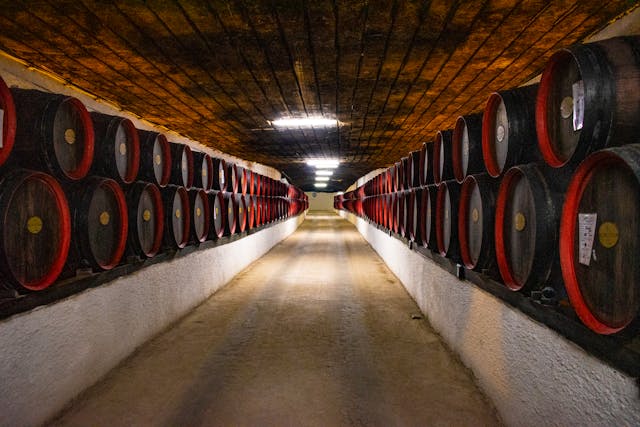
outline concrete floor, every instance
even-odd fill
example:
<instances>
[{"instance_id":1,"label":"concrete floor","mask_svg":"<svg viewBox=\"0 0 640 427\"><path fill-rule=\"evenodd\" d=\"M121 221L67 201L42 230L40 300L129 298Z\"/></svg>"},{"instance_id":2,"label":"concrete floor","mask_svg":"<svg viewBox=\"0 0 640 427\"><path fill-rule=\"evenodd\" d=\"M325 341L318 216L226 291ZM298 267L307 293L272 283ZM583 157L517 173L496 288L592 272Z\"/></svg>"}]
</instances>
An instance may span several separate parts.
<instances>
[{"instance_id":1,"label":"concrete floor","mask_svg":"<svg viewBox=\"0 0 640 427\"><path fill-rule=\"evenodd\" d=\"M310 213L300 229L235 278L231 283L170 329L142 347L130 358L77 400L54 424L67 426L182 425L282 426L287 425L331 426L350 425L499 425L495 411L474 384L471 374L451 355L425 320L411 318L420 311L399 283L352 225L334 213Z\"/></svg>"}]
</instances>

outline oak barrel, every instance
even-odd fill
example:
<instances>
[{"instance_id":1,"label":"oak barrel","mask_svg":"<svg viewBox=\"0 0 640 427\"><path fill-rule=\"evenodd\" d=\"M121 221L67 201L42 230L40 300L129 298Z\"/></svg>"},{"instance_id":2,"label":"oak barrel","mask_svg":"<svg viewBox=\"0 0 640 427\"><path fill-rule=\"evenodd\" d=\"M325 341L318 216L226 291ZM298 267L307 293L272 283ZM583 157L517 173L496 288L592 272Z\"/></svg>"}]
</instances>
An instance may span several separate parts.
<instances>
[{"instance_id":1,"label":"oak barrel","mask_svg":"<svg viewBox=\"0 0 640 427\"><path fill-rule=\"evenodd\" d=\"M433 148L434 144L429 142L430 143L424 143L420 151L420 186L430 185L434 183L433 179L433 163L432 159L433 155Z\"/></svg>"},{"instance_id":2,"label":"oak barrel","mask_svg":"<svg viewBox=\"0 0 640 427\"><path fill-rule=\"evenodd\" d=\"M157 186L153 184L144 182L136 182L129 187L127 191L126 196L128 211L128 252L133 255L141 256L149 258L157 254L161 248L164 226L164 211L161 194Z\"/></svg>"},{"instance_id":3,"label":"oak barrel","mask_svg":"<svg viewBox=\"0 0 640 427\"><path fill-rule=\"evenodd\" d=\"M138 175L140 163L140 145L138 132L130 119L93 112L91 116L94 126L95 156L92 169L93 174L111 178L122 184L129 184L135 181Z\"/></svg>"},{"instance_id":4,"label":"oak barrel","mask_svg":"<svg viewBox=\"0 0 640 427\"><path fill-rule=\"evenodd\" d=\"M195 188L188 190L190 211L191 213L191 241L195 243L200 243L206 241L209 235L210 223L211 217L209 199L206 190L199 188Z\"/></svg>"},{"instance_id":5,"label":"oak barrel","mask_svg":"<svg viewBox=\"0 0 640 427\"><path fill-rule=\"evenodd\" d=\"M640 252L640 143L622 147L606 149L588 156L578 168L568 188L562 214L560 233L560 254L562 271L567 292L573 307L584 324L597 333L610 334L621 331L637 320L640 307L640 267L637 256Z\"/></svg>"},{"instance_id":6,"label":"oak barrel","mask_svg":"<svg viewBox=\"0 0 640 427\"><path fill-rule=\"evenodd\" d=\"M170 144L164 135L154 132L138 130L140 142L140 162L139 179L153 183L161 187L166 186L170 182L172 161Z\"/></svg>"},{"instance_id":7,"label":"oak barrel","mask_svg":"<svg viewBox=\"0 0 640 427\"><path fill-rule=\"evenodd\" d=\"M454 176L457 182L462 183L467 175L483 173L485 171L485 167L482 155L482 113L458 117L454 129L452 137L452 161Z\"/></svg>"},{"instance_id":8,"label":"oak barrel","mask_svg":"<svg viewBox=\"0 0 640 427\"><path fill-rule=\"evenodd\" d=\"M592 152L605 147L626 144L635 140L640 129L640 105L638 98L640 91L640 36L614 38L587 44L576 45L560 50L551 56L542 74L536 107L536 123L539 147L545 161L553 167L560 167L572 161L579 161Z\"/></svg>"},{"instance_id":9,"label":"oak barrel","mask_svg":"<svg viewBox=\"0 0 640 427\"><path fill-rule=\"evenodd\" d=\"M191 230L191 217L189 196L187 191L183 186L169 185L161 190L164 208L164 216L165 220L163 241L166 248L175 249L185 248L189 241Z\"/></svg>"},{"instance_id":10,"label":"oak barrel","mask_svg":"<svg viewBox=\"0 0 640 427\"><path fill-rule=\"evenodd\" d=\"M434 184L423 187L421 195L420 206L421 210L419 223L420 237L419 243L425 248L429 248L433 251L437 251L437 245L435 229L435 214L436 210L437 188L436 184Z\"/></svg>"},{"instance_id":11,"label":"oak barrel","mask_svg":"<svg viewBox=\"0 0 640 427\"><path fill-rule=\"evenodd\" d=\"M109 270L118 265L125 251L128 233L128 220L127 205L123 191L115 180L93 176L76 185L72 185L67 188L67 196L71 210L72 238L68 264L74 269L88 266L97 270Z\"/></svg>"},{"instance_id":12,"label":"oak barrel","mask_svg":"<svg viewBox=\"0 0 640 427\"><path fill-rule=\"evenodd\" d=\"M244 196L245 200L245 204L247 209L247 230L253 229L256 224L256 211L255 196L254 196L248 194Z\"/></svg>"},{"instance_id":13,"label":"oak barrel","mask_svg":"<svg viewBox=\"0 0 640 427\"><path fill-rule=\"evenodd\" d=\"M458 236L458 206L460 197L461 185L454 180L440 182L437 188L435 223L436 239L438 251L440 255L451 259L456 262L460 262L460 248Z\"/></svg>"},{"instance_id":14,"label":"oak barrel","mask_svg":"<svg viewBox=\"0 0 640 427\"><path fill-rule=\"evenodd\" d=\"M480 271L491 270L496 267L494 244L494 234L495 204L499 182L487 174L468 175L463 182L461 189L458 217L458 232L462 262L466 268Z\"/></svg>"},{"instance_id":15,"label":"oak barrel","mask_svg":"<svg viewBox=\"0 0 640 427\"><path fill-rule=\"evenodd\" d=\"M549 281L558 257L558 240L560 211L562 206L563 192L552 185L552 181L557 179L543 166L529 164L510 168L505 174L500 185L496 202L495 231L495 246L497 262L502 279L508 288L515 291L537 289Z\"/></svg>"},{"instance_id":16,"label":"oak barrel","mask_svg":"<svg viewBox=\"0 0 640 427\"><path fill-rule=\"evenodd\" d=\"M241 194L236 194L235 197L237 209L236 213L237 217L237 232L240 233L244 232L247 226L247 216L248 218L246 202L244 196Z\"/></svg>"},{"instance_id":17,"label":"oak barrel","mask_svg":"<svg viewBox=\"0 0 640 427\"><path fill-rule=\"evenodd\" d=\"M91 117L82 102L72 97L33 90L11 88L16 114L16 132L12 155L18 164L28 167L36 167L50 173L58 179L74 181L84 178L91 168L94 156L94 132Z\"/></svg>"},{"instance_id":18,"label":"oak barrel","mask_svg":"<svg viewBox=\"0 0 640 427\"><path fill-rule=\"evenodd\" d=\"M225 229L225 222L226 216L224 210L224 200L223 193L215 190L208 191L211 217L210 233L209 234L210 238L215 239L219 239L224 235Z\"/></svg>"},{"instance_id":19,"label":"oak barrel","mask_svg":"<svg viewBox=\"0 0 640 427\"><path fill-rule=\"evenodd\" d=\"M416 188L421 186L420 177L420 157L421 153L419 149L416 151L412 151L409 155L409 166L408 183L411 188Z\"/></svg>"},{"instance_id":20,"label":"oak barrel","mask_svg":"<svg viewBox=\"0 0 640 427\"><path fill-rule=\"evenodd\" d=\"M452 130L445 130L443 131L438 131L435 137L434 142L433 154L432 158L434 183L439 184L444 181L454 179L453 170L453 163Z\"/></svg>"},{"instance_id":21,"label":"oak barrel","mask_svg":"<svg viewBox=\"0 0 640 427\"><path fill-rule=\"evenodd\" d=\"M193 186L194 176L194 164L192 151L189 146L177 143L170 143L171 151L171 176L170 181L172 184L184 187L188 189Z\"/></svg>"},{"instance_id":22,"label":"oak barrel","mask_svg":"<svg viewBox=\"0 0 640 427\"><path fill-rule=\"evenodd\" d=\"M218 158L213 158L213 169L214 173L213 178L213 189L217 191L226 191L228 186L227 182L228 178L226 162L222 159Z\"/></svg>"},{"instance_id":23,"label":"oak barrel","mask_svg":"<svg viewBox=\"0 0 640 427\"><path fill-rule=\"evenodd\" d=\"M482 153L487 172L493 177L498 177L511 167L520 164L524 164L540 160L541 156L537 144L535 111L536 107L536 95L538 91L538 84L497 92L490 95L484 110L482 129Z\"/></svg>"},{"instance_id":24,"label":"oak barrel","mask_svg":"<svg viewBox=\"0 0 640 427\"><path fill-rule=\"evenodd\" d=\"M214 175L214 170L212 158L207 153L192 151L194 168L194 174L193 187L201 188L207 191L213 189Z\"/></svg>"},{"instance_id":25,"label":"oak barrel","mask_svg":"<svg viewBox=\"0 0 640 427\"><path fill-rule=\"evenodd\" d=\"M6 174L0 178L0 214L3 219L2 238L0 245L0 272L5 280L19 290L41 290L50 286L58 277L62 271L69 251L71 236L70 210L63 189L53 177L41 172L18 169Z\"/></svg>"},{"instance_id":26,"label":"oak barrel","mask_svg":"<svg viewBox=\"0 0 640 427\"><path fill-rule=\"evenodd\" d=\"M241 178L238 176L239 168L234 164L229 162L226 164L227 168L227 187L226 191L233 193L238 193Z\"/></svg>"},{"instance_id":27,"label":"oak barrel","mask_svg":"<svg viewBox=\"0 0 640 427\"><path fill-rule=\"evenodd\" d=\"M2 78L0 78L0 166L2 166L7 160L11 154L15 139L16 129L16 111L11 92Z\"/></svg>"},{"instance_id":28,"label":"oak barrel","mask_svg":"<svg viewBox=\"0 0 640 427\"><path fill-rule=\"evenodd\" d=\"M227 236L233 235L236 231L237 221L237 204L236 199L234 194L230 193L224 193L224 211L226 216L225 223L225 231L224 235Z\"/></svg>"}]
</instances>

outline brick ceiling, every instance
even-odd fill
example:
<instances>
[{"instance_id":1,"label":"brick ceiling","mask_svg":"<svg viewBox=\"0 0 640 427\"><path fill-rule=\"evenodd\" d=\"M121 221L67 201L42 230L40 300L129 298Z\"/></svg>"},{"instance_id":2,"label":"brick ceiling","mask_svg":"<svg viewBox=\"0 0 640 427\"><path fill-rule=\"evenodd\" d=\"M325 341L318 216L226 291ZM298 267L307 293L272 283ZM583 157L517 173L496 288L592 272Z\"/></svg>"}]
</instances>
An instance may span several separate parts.
<instances>
[{"instance_id":1,"label":"brick ceiling","mask_svg":"<svg viewBox=\"0 0 640 427\"><path fill-rule=\"evenodd\" d=\"M432 137L437 130L452 127L458 115L481 111L490 92L517 86L538 75L553 50L578 42L632 6L634 2L593 0L373 1L276 0L268 1L97 1L83 0L19 1L0 2L0 49L35 66L51 71L87 91L114 102L137 115L230 154L278 168L304 189L312 189L314 178L304 159L338 157L343 162L326 190L342 190L371 169L388 166ZM268 122L281 116L322 115L340 120L339 129L275 130Z\"/></svg>"}]
</instances>

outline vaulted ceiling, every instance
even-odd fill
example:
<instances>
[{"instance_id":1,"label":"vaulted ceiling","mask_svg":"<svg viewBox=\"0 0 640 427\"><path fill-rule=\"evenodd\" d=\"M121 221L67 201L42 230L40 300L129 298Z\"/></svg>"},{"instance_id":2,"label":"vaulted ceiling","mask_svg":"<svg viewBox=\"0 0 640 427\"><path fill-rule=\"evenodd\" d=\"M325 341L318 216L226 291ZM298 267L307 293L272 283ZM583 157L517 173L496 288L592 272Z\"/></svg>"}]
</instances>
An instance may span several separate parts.
<instances>
[{"instance_id":1,"label":"vaulted ceiling","mask_svg":"<svg viewBox=\"0 0 640 427\"><path fill-rule=\"evenodd\" d=\"M390 165L431 138L438 129L451 128L458 115L481 111L490 92L522 85L540 72L552 52L583 39L631 7L634 2L591 0L462 0L404 1L329 0L215 1L180 0L118 1L69 0L34 1L2 0L0 10L0 49L37 67L49 70L87 91L121 105L125 109L224 152L278 168L304 189L313 190L314 175L304 161L309 158L338 158L343 162L326 190L341 191L369 170ZM269 121L285 116L301 117L317 115L339 119L339 128L274 129Z\"/></svg>"}]
</instances>

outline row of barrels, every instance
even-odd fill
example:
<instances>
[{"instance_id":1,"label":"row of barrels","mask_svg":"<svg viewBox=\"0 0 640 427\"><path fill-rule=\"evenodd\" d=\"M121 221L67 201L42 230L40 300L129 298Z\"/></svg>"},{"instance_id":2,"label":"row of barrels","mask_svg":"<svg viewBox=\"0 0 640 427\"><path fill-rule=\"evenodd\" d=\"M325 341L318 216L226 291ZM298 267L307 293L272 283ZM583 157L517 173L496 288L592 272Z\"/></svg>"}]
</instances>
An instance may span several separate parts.
<instances>
[{"instance_id":1,"label":"row of barrels","mask_svg":"<svg viewBox=\"0 0 640 427\"><path fill-rule=\"evenodd\" d=\"M83 104L75 98L32 90L9 89L0 78L0 119L2 131L0 142L0 214L2 218L0 237L0 275L3 282L20 291L46 289L59 278L73 277L78 269L108 270L132 257L148 258L166 250L176 249L233 234L297 214L306 209L308 201L300 189L206 154L193 151L186 145L170 143L163 134L139 130L126 118L88 112Z\"/></svg>"},{"instance_id":2,"label":"row of barrels","mask_svg":"<svg viewBox=\"0 0 640 427\"><path fill-rule=\"evenodd\" d=\"M640 323L640 270L634 257L640 247L640 148L635 134L640 128L640 61L638 37L624 37L563 49L552 56L543 73L540 84L492 94L482 115L460 117L453 131L439 132L434 143L427 144L358 189L336 198L335 208L349 210L367 218L469 268L490 273L494 272L509 289L529 294L533 291L547 299L567 297L581 321L595 332L603 334L636 331Z\"/></svg>"},{"instance_id":3,"label":"row of barrels","mask_svg":"<svg viewBox=\"0 0 640 427\"><path fill-rule=\"evenodd\" d=\"M550 300L568 298L577 315L586 326L599 334L614 334L622 331L634 333L640 325L640 268L635 258L640 248L640 143L599 150L590 155L575 169L555 169L541 163L533 163L511 167L501 179L482 174L467 176L462 184L452 180L403 191L351 200L335 200L335 208L348 210L470 269L498 278L509 289L530 295L534 291Z\"/></svg>"},{"instance_id":4,"label":"row of barrels","mask_svg":"<svg viewBox=\"0 0 640 427\"><path fill-rule=\"evenodd\" d=\"M0 214L3 219L0 247L0 269L4 281L19 291L28 290L34 291L46 289L58 279L73 276L78 269L90 268L94 271L109 270L126 261L128 257L149 258L167 250L173 250L235 234L269 223L297 215L307 208L307 200L247 195L171 185L160 187L153 183L140 181L124 186L109 178L92 176L76 183L60 183L52 176L39 171L14 169L0 177Z\"/></svg>"},{"instance_id":5,"label":"row of barrels","mask_svg":"<svg viewBox=\"0 0 640 427\"><path fill-rule=\"evenodd\" d=\"M260 196L301 198L303 194L301 190L257 173L236 164L193 150L187 145L169 142L164 134L136 129L129 119L95 112L89 113L83 103L76 98L34 90L9 88L0 77L0 166L10 166L41 170L52 175L60 181L73 182L92 175L109 177L121 184L130 184L138 180L151 182L162 188L170 184L191 188L199 188Z\"/></svg>"},{"instance_id":6,"label":"row of barrels","mask_svg":"<svg viewBox=\"0 0 640 427\"><path fill-rule=\"evenodd\" d=\"M534 162L543 162L553 168L574 167L589 154L603 148L633 143L640 129L640 38L636 36L614 38L593 43L575 45L558 51L549 60L542 75L540 83L493 93L487 101L483 112L458 117L453 129L437 131L433 141L424 144L354 192L359 197L396 192L454 179L461 184L468 175L486 173L494 177L500 177L512 166ZM351 193L345 198L356 198Z\"/></svg>"}]
</instances>

